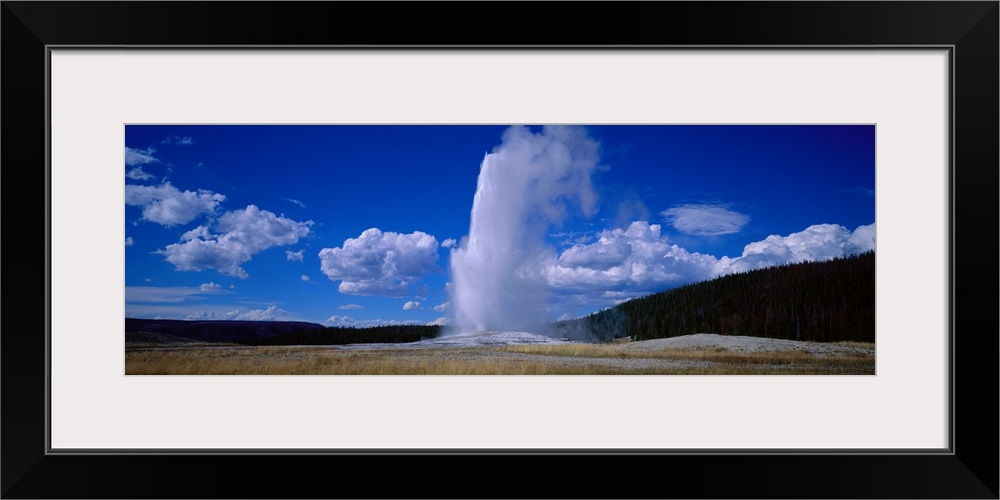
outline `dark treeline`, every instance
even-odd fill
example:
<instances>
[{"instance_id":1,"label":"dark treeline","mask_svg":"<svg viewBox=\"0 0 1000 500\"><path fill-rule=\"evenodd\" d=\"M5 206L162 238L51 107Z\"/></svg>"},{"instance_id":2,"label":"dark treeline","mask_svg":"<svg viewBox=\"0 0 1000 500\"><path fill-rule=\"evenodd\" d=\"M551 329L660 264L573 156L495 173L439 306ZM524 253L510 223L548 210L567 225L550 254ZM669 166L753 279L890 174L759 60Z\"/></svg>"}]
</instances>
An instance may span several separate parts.
<instances>
[{"instance_id":1,"label":"dark treeline","mask_svg":"<svg viewBox=\"0 0 1000 500\"><path fill-rule=\"evenodd\" d=\"M643 340L700 333L712 333L811 341L875 341L875 253L870 251L863 254L821 262L811 262L781 266L735 274L666 291L626 302L586 317L557 325L557 329L589 329L600 341L629 336L637 340Z\"/></svg>"},{"instance_id":2,"label":"dark treeline","mask_svg":"<svg viewBox=\"0 0 1000 500\"><path fill-rule=\"evenodd\" d=\"M413 342L436 337L440 331L440 326L410 325L390 325L365 328L341 327L331 327L320 329L299 330L268 337L240 339L236 342L246 345L338 345L358 343L402 343Z\"/></svg>"},{"instance_id":3,"label":"dark treeline","mask_svg":"<svg viewBox=\"0 0 1000 500\"><path fill-rule=\"evenodd\" d=\"M318 330L325 329L323 325L314 323L282 321L239 321L217 320L213 321L163 320L131 318L125 318L125 333L143 333L164 334L184 338L195 341L212 342L231 342L241 339L273 336L295 331Z\"/></svg>"}]
</instances>

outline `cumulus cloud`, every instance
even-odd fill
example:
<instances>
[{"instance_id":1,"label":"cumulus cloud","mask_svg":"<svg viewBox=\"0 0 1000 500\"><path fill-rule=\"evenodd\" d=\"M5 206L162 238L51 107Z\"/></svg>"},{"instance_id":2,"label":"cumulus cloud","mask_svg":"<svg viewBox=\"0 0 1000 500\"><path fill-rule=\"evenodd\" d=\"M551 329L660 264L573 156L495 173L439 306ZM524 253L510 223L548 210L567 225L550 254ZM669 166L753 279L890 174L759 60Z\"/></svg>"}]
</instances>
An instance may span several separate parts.
<instances>
[{"instance_id":1,"label":"cumulus cloud","mask_svg":"<svg viewBox=\"0 0 1000 500\"><path fill-rule=\"evenodd\" d=\"M397 325L423 325L425 322L414 320L401 321L376 319L365 320L357 319L347 316L332 315L321 323L327 326L340 327L367 328L376 326Z\"/></svg>"},{"instance_id":2,"label":"cumulus cloud","mask_svg":"<svg viewBox=\"0 0 1000 500\"><path fill-rule=\"evenodd\" d=\"M426 324L428 326L443 326L451 324L449 317L440 317Z\"/></svg>"},{"instance_id":3,"label":"cumulus cloud","mask_svg":"<svg viewBox=\"0 0 1000 500\"><path fill-rule=\"evenodd\" d=\"M577 244L566 250L559 257L558 262L560 266L572 268L577 267L583 267L599 269L609 269L622 263L632 252L631 242L635 236L655 233L654 237L658 239L659 226L655 225L651 228L647 224L639 234L639 226L634 224L629 228L633 231L617 230L605 231L596 242L589 244Z\"/></svg>"},{"instance_id":4,"label":"cumulus cloud","mask_svg":"<svg viewBox=\"0 0 1000 500\"><path fill-rule=\"evenodd\" d=\"M204 293L217 293L222 291L222 287L214 282L211 282L200 285L199 290Z\"/></svg>"},{"instance_id":5,"label":"cumulus cloud","mask_svg":"<svg viewBox=\"0 0 1000 500\"><path fill-rule=\"evenodd\" d=\"M300 262L304 260L304 250L300 250L294 252L290 250L286 250L286 256L287 260L292 261L300 261Z\"/></svg>"},{"instance_id":6,"label":"cumulus cloud","mask_svg":"<svg viewBox=\"0 0 1000 500\"><path fill-rule=\"evenodd\" d=\"M310 277L306 275L301 275L301 280L306 282L310 281Z\"/></svg>"},{"instance_id":7,"label":"cumulus cloud","mask_svg":"<svg viewBox=\"0 0 1000 500\"><path fill-rule=\"evenodd\" d=\"M408 301L403 305L402 309L405 310L416 310L420 308L420 302L418 301Z\"/></svg>"},{"instance_id":8,"label":"cumulus cloud","mask_svg":"<svg viewBox=\"0 0 1000 500\"><path fill-rule=\"evenodd\" d=\"M354 326L358 321L348 316L332 315L321 323L327 326L346 327L350 327Z\"/></svg>"},{"instance_id":9,"label":"cumulus cloud","mask_svg":"<svg viewBox=\"0 0 1000 500\"><path fill-rule=\"evenodd\" d=\"M338 309L345 310L355 310L364 309L364 307L360 305L356 304L346 304L338 307Z\"/></svg>"},{"instance_id":10,"label":"cumulus cloud","mask_svg":"<svg viewBox=\"0 0 1000 500\"><path fill-rule=\"evenodd\" d=\"M701 236L711 236L737 233L751 220L748 215L732 211L721 205L697 204L687 204L667 210L661 213L674 228L682 233Z\"/></svg>"},{"instance_id":11,"label":"cumulus cloud","mask_svg":"<svg viewBox=\"0 0 1000 500\"><path fill-rule=\"evenodd\" d=\"M444 248L451 248L457 246L457 242L456 239L452 238L447 238L440 244Z\"/></svg>"},{"instance_id":12,"label":"cumulus cloud","mask_svg":"<svg viewBox=\"0 0 1000 500\"><path fill-rule=\"evenodd\" d=\"M863 253L875 249L875 224L873 224L859 226L852 232L847 244L845 245L844 250L845 254Z\"/></svg>"},{"instance_id":13,"label":"cumulus cloud","mask_svg":"<svg viewBox=\"0 0 1000 500\"><path fill-rule=\"evenodd\" d=\"M248 205L245 210L228 212L219 217L211 231L207 226L200 226L184 234L181 243L170 244L163 250L156 252L165 256L166 260L182 271L198 271L212 268L224 275L245 279L249 275L239 266L251 260L252 256L271 247L295 244L309 233L312 221L298 222L258 208L254 205Z\"/></svg>"},{"instance_id":14,"label":"cumulus cloud","mask_svg":"<svg viewBox=\"0 0 1000 500\"><path fill-rule=\"evenodd\" d=\"M154 148L150 147L144 150L125 147L125 166L134 166L151 163L160 161L151 155L156 151Z\"/></svg>"},{"instance_id":15,"label":"cumulus cloud","mask_svg":"<svg viewBox=\"0 0 1000 500\"><path fill-rule=\"evenodd\" d=\"M279 316L286 315L287 312L273 305L265 309L256 309L242 312L233 317L234 320L254 321L264 321L276 319Z\"/></svg>"},{"instance_id":16,"label":"cumulus cloud","mask_svg":"<svg viewBox=\"0 0 1000 500\"><path fill-rule=\"evenodd\" d=\"M219 203L225 200L225 196L207 190L191 191L181 191L167 182L159 186L125 185L125 204L135 206L142 206L142 218L168 227L181 224L185 224L202 214L210 214L214 212Z\"/></svg>"},{"instance_id":17,"label":"cumulus cloud","mask_svg":"<svg viewBox=\"0 0 1000 500\"><path fill-rule=\"evenodd\" d=\"M208 311L200 311L189 315L184 319L189 320L216 320L239 321L272 321L287 314L287 311L283 310L276 306L272 305L265 309L239 310L234 310L226 312Z\"/></svg>"},{"instance_id":18,"label":"cumulus cloud","mask_svg":"<svg viewBox=\"0 0 1000 500\"><path fill-rule=\"evenodd\" d=\"M853 231L837 224L820 224L811 226L800 232L792 233L787 236L772 235L763 240L746 245L741 256L734 258L724 257L719 261L717 274L728 274L779 265L812 261L822 261L865 252L875 248L875 224L860 226Z\"/></svg>"},{"instance_id":19,"label":"cumulus cloud","mask_svg":"<svg viewBox=\"0 0 1000 500\"><path fill-rule=\"evenodd\" d=\"M349 326L353 326L358 321L348 316L332 315L321 323L328 326L342 327Z\"/></svg>"},{"instance_id":20,"label":"cumulus cloud","mask_svg":"<svg viewBox=\"0 0 1000 500\"><path fill-rule=\"evenodd\" d=\"M146 180L154 179L156 177L144 171L141 166L137 166L126 173L126 177L135 180L145 181Z\"/></svg>"},{"instance_id":21,"label":"cumulus cloud","mask_svg":"<svg viewBox=\"0 0 1000 500\"><path fill-rule=\"evenodd\" d=\"M715 257L698 253L693 253L669 242L666 236L661 235L660 225L637 220L625 228L602 231L594 243L574 246L565 250L544 269L544 277L554 290L564 292L644 291L712 277L716 262Z\"/></svg>"},{"instance_id":22,"label":"cumulus cloud","mask_svg":"<svg viewBox=\"0 0 1000 500\"><path fill-rule=\"evenodd\" d=\"M126 237L124 242L125 244L125 246L132 246L134 243L134 241L132 237Z\"/></svg>"},{"instance_id":23,"label":"cumulus cloud","mask_svg":"<svg viewBox=\"0 0 1000 500\"><path fill-rule=\"evenodd\" d=\"M433 307L433 310L437 312L443 312L447 310L450 306L450 302L446 302L441 304L440 304Z\"/></svg>"},{"instance_id":24,"label":"cumulus cloud","mask_svg":"<svg viewBox=\"0 0 1000 500\"><path fill-rule=\"evenodd\" d=\"M611 305L655 291L683 284L706 280L728 274L779 265L810 261L821 261L858 254L875 248L875 224L863 225L852 231L836 224L819 224L786 236L773 235L763 240L747 244L741 256L716 258L715 256L691 252L672 243L660 231L660 225L637 220L626 229L604 230L595 243L574 246L555 256L550 256L541 273L557 295L556 301L561 307Z\"/></svg>"},{"instance_id":25,"label":"cumulus cloud","mask_svg":"<svg viewBox=\"0 0 1000 500\"><path fill-rule=\"evenodd\" d=\"M441 270L437 264L438 256L438 243L435 237L419 231L408 234L381 231L375 227L362 232L358 238L346 239L342 247L322 249L319 253L322 272L331 280L341 282L338 288L341 293L357 295L376 295L398 297L408 295L410 290L424 275Z\"/></svg>"}]
</instances>

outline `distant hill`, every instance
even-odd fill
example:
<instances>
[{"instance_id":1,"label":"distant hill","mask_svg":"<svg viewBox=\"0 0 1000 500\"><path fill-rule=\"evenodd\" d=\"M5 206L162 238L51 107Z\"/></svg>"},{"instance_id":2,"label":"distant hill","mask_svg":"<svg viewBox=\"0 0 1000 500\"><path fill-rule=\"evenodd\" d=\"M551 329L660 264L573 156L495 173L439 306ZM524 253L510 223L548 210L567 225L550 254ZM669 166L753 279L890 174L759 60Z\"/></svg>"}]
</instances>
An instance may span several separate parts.
<instances>
[{"instance_id":1,"label":"distant hill","mask_svg":"<svg viewBox=\"0 0 1000 500\"><path fill-rule=\"evenodd\" d=\"M197 321L175 320L158 320L125 318L125 333L144 333L162 334L196 341L213 342L232 342L237 340L266 338L289 333L325 329L323 325L305 322L273 321Z\"/></svg>"},{"instance_id":2,"label":"distant hill","mask_svg":"<svg viewBox=\"0 0 1000 500\"><path fill-rule=\"evenodd\" d=\"M583 318L556 324L556 332L588 332L602 341L631 336L635 341L702 333L708 333L812 341L854 341L875 342L875 253L870 251L864 254L820 262L810 262L780 266L729 275L631 300Z\"/></svg>"},{"instance_id":3,"label":"distant hill","mask_svg":"<svg viewBox=\"0 0 1000 500\"><path fill-rule=\"evenodd\" d=\"M173 347L190 346L213 345L216 343L209 343L192 339L161 333L145 332L125 332L125 344L126 348L148 347Z\"/></svg>"}]
</instances>

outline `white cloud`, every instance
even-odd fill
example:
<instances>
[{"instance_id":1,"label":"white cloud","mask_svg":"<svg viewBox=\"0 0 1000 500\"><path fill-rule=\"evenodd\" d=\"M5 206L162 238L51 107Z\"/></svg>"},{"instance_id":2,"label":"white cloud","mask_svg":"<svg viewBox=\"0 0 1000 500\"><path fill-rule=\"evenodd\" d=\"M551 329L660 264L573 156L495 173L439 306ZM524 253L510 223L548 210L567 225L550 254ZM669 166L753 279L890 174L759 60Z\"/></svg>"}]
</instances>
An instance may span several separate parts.
<instances>
[{"instance_id":1,"label":"white cloud","mask_svg":"<svg viewBox=\"0 0 1000 500\"><path fill-rule=\"evenodd\" d=\"M420 309L420 302L418 301L408 301L403 305L402 309L405 310L415 310Z\"/></svg>"},{"instance_id":2,"label":"white cloud","mask_svg":"<svg viewBox=\"0 0 1000 500\"><path fill-rule=\"evenodd\" d=\"M207 226L199 226L182 234L181 239L185 241L190 240L197 238L207 239L212 237L211 233Z\"/></svg>"},{"instance_id":3,"label":"white cloud","mask_svg":"<svg viewBox=\"0 0 1000 500\"><path fill-rule=\"evenodd\" d=\"M433 310L437 312L443 312L447 310L450 306L450 302L446 302L444 303L443 303L433 307Z\"/></svg>"},{"instance_id":4,"label":"white cloud","mask_svg":"<svg viewBox=\"0 0 1000 500\"><path fill-rule=\"evenodd\" d=\"M300 261L300 262L304 260L304 250L301 250L294 252L290 250L286 250L286 256L287 260L292 261Z\"/></svg>"},{"instance_id":5,"label":"white cloud","mask_svg":"<svg viewBox=\"0 0 1000 500\"><path fill-rule=\"evenodd\" d=\"M151 163L160 161L151 155L156 151L154 148L150 147L144 150L125 147L125 166L134 166Z\"/></svg>"},{"instance_id":6,"label":"white cloud","mask_svg":"<svg viewBox=\"0 0 1000 500\"><path fill-rule=\"evenodd\" d=\"M301 201L296 199L284 198L286 202L287 201L303 208L308 208L308 207L305 203Z\"/></svg>"},{"instance_id":7,"label":"white cloud","mask_svg":"<svg viewBox=\"0 0 1000 500\"><path fill-rule=\"evenodd\" d=\"M542 273L556 295L553 301L562 307L582 307L609 306L656 291L683 284L706 280L728 274L773 266L809 261L822 261L873 250L875 245L875 224L863 225L852 231L836 224L819 224L786 236L773 235L763 240L746 245L743 254L737 257L717 257L692 252L671 243L660 232L659 226L637 220L626 229L607 230L600 233L598 241L589 245L576 245L557 256L551 256Z\"/></svg>"},{"instance_id":8,"label":"white cloud","mask_svg":"<svg viewBox=\"0 0 1000 500\"><path fill-rule=\"evenodd\" d=\"M595 239L596 233L592 231L580 232L573 231L569 232L560 232L547 235L551 238L559 239L559 245L562 247L566 247L576 245L584 245L589 243ZM625 223L622 227L627 227L628 223Z\"/></svg>"},{"instance_id":9,"label":"white cloud","mask_svg":"<svg viewBox=\"0 0 1000 500\"><path fill-rule=\"evenodd\" d=\"M249 205L245 210L227 212L216 221L214 230L210 231L205 225L183 234L181 243L172 244L157 253L165 255L167 261L175 265L177 270L188 271L199 271L207 269L214 269L222 274L245 279L249 276L240 265L251 260L252 256L270 247L295 244L301 238L308 234L312 221L300 222L277 216L271 212L259 209L254 205Z\"/></svg>"},{"instance_id":10,"label":"white cloud","mask_svg":"<svg viewBox=\"0 0 1000 500\"><path fill-rule=\"evenodd\" d=\"M287 311L283 310L276 306L272 305L265 309L239 310L234 310L226 312L208 311L200 311L189 315L184 319L189 320L216 320L239 321L272 321L277 319L281 316L286 315Z\"/></svg>"},{"instance_id":11,"label":"white cloud","mask_svg":"<svg viewBox=\"0 0 1000 500\"><path fill-rule=\"evenodd\" d=\"M125 244L125 246L132 246L134 243L134 241L132 237L126 237L124 242Z\"/></svg>"},{"instance_id":12,"label":"white cloud","mask_svg":"<svg viewBox=\"0 0 1000 500\"><path fill-rule=\"evenodd\" d=\"M644 291L711 278L715 267L716 259L709 255L689 252L681 247L669 243L667 238L660 233L661 226L643 221L635 221L625 229L606 230L600 233L597 241L587 245L576 245L566 250L545 267L543 274L551 287L558 292L569 293L586 293L614 291Z\"/></svg>"},{"instance_id":13,"label":"white cloud","mask_svg":"<svg viewBox=\"0 0 1000 500\"><path fill-rule=\"evenodd\" d=\"M144 281L147 282L152 282L153 280L149 278L145 278Z\"/></svg>"},{"instance_id":14,"label":"white cloud","mask_svg":"<svg viewBox=\"0 0 1000 500\"><path fill-rule=\"evenodd\" d=\"M176 303L183 302L194 299L203 299L199 296L222 293L221 287L213 283L207 283L197 287L184 287L180 286L170 287L138 286L125 286L125 299L127 303ZM146 283L152 280L146 279Z\"/></svg>"},{"instance_id":15,"label":"white cloud","mask_svg":"<svg viewBox=\"0 0 1000 500\"><path fill-rule=\"evenodd\" d=\"M172 143L179 145L193 145L194 143L193 139L188 136L181 137L176 135L172 137L168 136L161 141L161 145L162 144L168 145Z\"/></svg>"},{"instance_id":16,"label":"white cloud","mask_svg":"<svg viewBox=\"0 0 1000 500\"><path fill-rule=\"evenodd\" d=\"M439 271L437 250L438 242L433 236L419 231L408 234L381 231L375 227L365 231L357 238L346 239L342 247L322 249L319 253L322 272L332 281L342 281L338 288L341 293L359 295L377 295L397 297L408 295L410 288L426 274Z\"/></svg>"},{"instance_id":17,"label":"white cloud","mask_svg":"<svg viewBox=\"0 0 1000 500\"><path fill-rule=\"evenodd\" d=\"M721 275L786 264L810 261L823 261L864 252L875 248L875 224L860 226L853 231L837 224L820 224L811 226L804 230L787 236L772 235L763 240L746 245L741 256L734 258L724 257L719 260L717 274Z\"/></svg>"},{"instance_id":18,"label":"white cloud","mask_svg":"<svg viewBox=\"0 0 1000 500\"><path fill-rule=\"evenodd\" d=\"M213 213L220 202L225 200L225 196L207 190L191 191L181 191L167 182L159 186L125 185L125 204L142 207L143 219L148 220L169 227L175 225L187 223L204 213L209 214Z\"/></svg>"},{"instance_id":19,"label":"white cloud","mask_svg":"<svg viewBox=\"0 0 1000 500\"><path fill-rule=\"evenodd\" d=\"M845 254L863 253L875 249L875 224L858 226L852 233L844 250Z\"/></svg>"},{"instance_id":20,"label":"white cloud","mask_svg":"<svg viewBox=\"0 0 1000 500\"><path fill-rule=\"evenodd\" d=\"M449 248L456 247L457 243L456 239L452 238L447 238L440 244L444 248Z\"/></svg>"},{"instance_id":21,"label":"white cloud","mask_svg":"<svg viewBox=\"0 0 1000 500\"><path fill-rule=\"evenodd\" d=\"M442 326L449 325L452 323L448 317L440 317L432 321L427 323L426 326Z\"/></svg>"},{"instance_id":22,"label":"white cloud","mask_svg":"<svg viewBox=\"0 0 1000 500\"><path fill-rule=\"evenodd\" d=\"M343 316L333 315L322 322L325 326L342 327L366 328L370 327L392 325L422 325L426 323L418 320L397 321L395 320L384 320L380 319L362 320L352 318L348 316Z\"/></svg>"},{"instance_id":23,"label":"white cloud","mask_svg":"<svg viewBox=\"0 0 1000 500\"><path fill-rule=\"evenodd\" d=\"M321 323L327 326L336 326L341 327L354 326L358 321L348 316L332 315Z\"/></svg>"},{"instance_id":24,"label":"white cloud","mask_svg":"<svg viewBox=\"0 0 1000 500\"><path fill-rule=\"evenodd\" d=\"M301 280L306 282L310 281L310 277L306 275L301 275Z\"/></svg>"},{"instance_id":25,"label":"white cloud","mask_svg":"<svg viewBox=\"0 0 1000 500\"><path fill-rule=\"evenodd\" d=\"M694 253L669 242L667 237L660 234L660 226L637 220L626 229L606 230L600 233L598 241L588 245L577 245L548 260L542 274L557 296L556 301L564 306L611 305L652 292L683 284L706 280L728 274L772 266L809 261L821 261L861 253L875 248L875 224L861 226L852 231L836 224L823 224L811 226L803 231L784 236L772 235L764 240L747 244L742 255L733 258Z\"/></svg>"},{"instance_id":26,"label":"white cloud","mask_svg":"<svg viewBox=\"0 0 1000 500\"><path fill-rule=\"evenodd\" d=\"M154 179L156 177L144 171L141 166L137 166L126 173L126 177L135 180L145 181L146 180Z\"/></svg>"},{"instance_id":27,"label":"white cloud","mask_svg":"<svg viewBox=\"0 0 1000 500\"><path fill-rule=\"evenodd\" d=\"M702 236L710 236L737 233L751 220L748 215L732 211L721 205L697 204L688 204L669 209L661 213L676 230L686 234Z\"/></svg>"},{"instance_id":28,"label":"white cloud","mask_svg":"<svg viewBox=\"0 0 1000 500\"><path fill-rule=\"evenodd\" d=\"M563 251L558 260L560 266L567 267L583 267L599 269L608 269L622 263L633 252L630 243L632 233L627 234L623 229L603 234L597 242L590 244L577 244ZM653 226L658 236L659 225Z\"/></svg>"},{"instance_id":29,"label":"white cloud","mask_svg":"<svg viewBox=\"0 0 1000 500\"><path fill-rule=\"evenodd\" d=\"M338 307L338 309L345 310L355 310L364 309L364 307L360 305L356 304L346 304Z\"/></svg>"}]
</instances>

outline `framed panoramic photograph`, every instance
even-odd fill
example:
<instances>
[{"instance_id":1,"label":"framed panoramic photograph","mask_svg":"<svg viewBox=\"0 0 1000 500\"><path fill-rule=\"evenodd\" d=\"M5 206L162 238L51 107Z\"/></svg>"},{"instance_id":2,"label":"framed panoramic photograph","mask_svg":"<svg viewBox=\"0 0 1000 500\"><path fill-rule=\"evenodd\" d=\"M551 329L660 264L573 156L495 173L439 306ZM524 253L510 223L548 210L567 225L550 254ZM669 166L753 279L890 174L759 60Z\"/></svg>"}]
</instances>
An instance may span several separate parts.
<instances>
[{"instance_id":1,"label":"framed panoramic photograph","mask_svg":"<svg viewBox=\"0 0 1000 500\"><path fill-rule=\"evenodd\" d=\"M875 231L876 129L875 125L547 125L543 127L477 125L126 125L123 171L125 202L125 374L490 375L875 374L876 306ZM246 207L227 211L226 206L247 199Z\"/></svg>"},{"instance_id":2,"label":"framed panoramic photograph","mask_svg":"<svg viewBox=\"0 0 1000 500\"><path fill-rule=\"evenodd\" d=\"M44 209L8 204L8 220L32 220L24 234L43 232L44 290L8 301L8 321L34 310L43 322L8 326L4 340L4 497L300 497L318 484L280 481L305 465L358 473L389 469L398 481L335 495L356 497L473 496L997 498L996 428L974 423L995 421L995 314L965 304L996 297L998 3L663 3L665 26L650 24L652 4L578 7L584 19L631 19L638 23L607 41L580 33L572 43L519 45L432 24L417 31L406 20L441 9L451 16L482 16L474 4L118 3L4 2L4 97L4 158L9 185L44 185ZM684 475L688 488L654 474L627 487L612 477L579 485L549 480L529 495L513 481L472 495L426 479L441 470L470 475L489 465L530 467L562 479L576 471L651 467ZM250 465L276 471L251 484L219 479ZM715 20L696 33L680 21L694 16ZM526 33L542 33L549 22L520 22ZM518 17L502 9L491 18L506 24Z\"/></svg>"}]
</instances>

